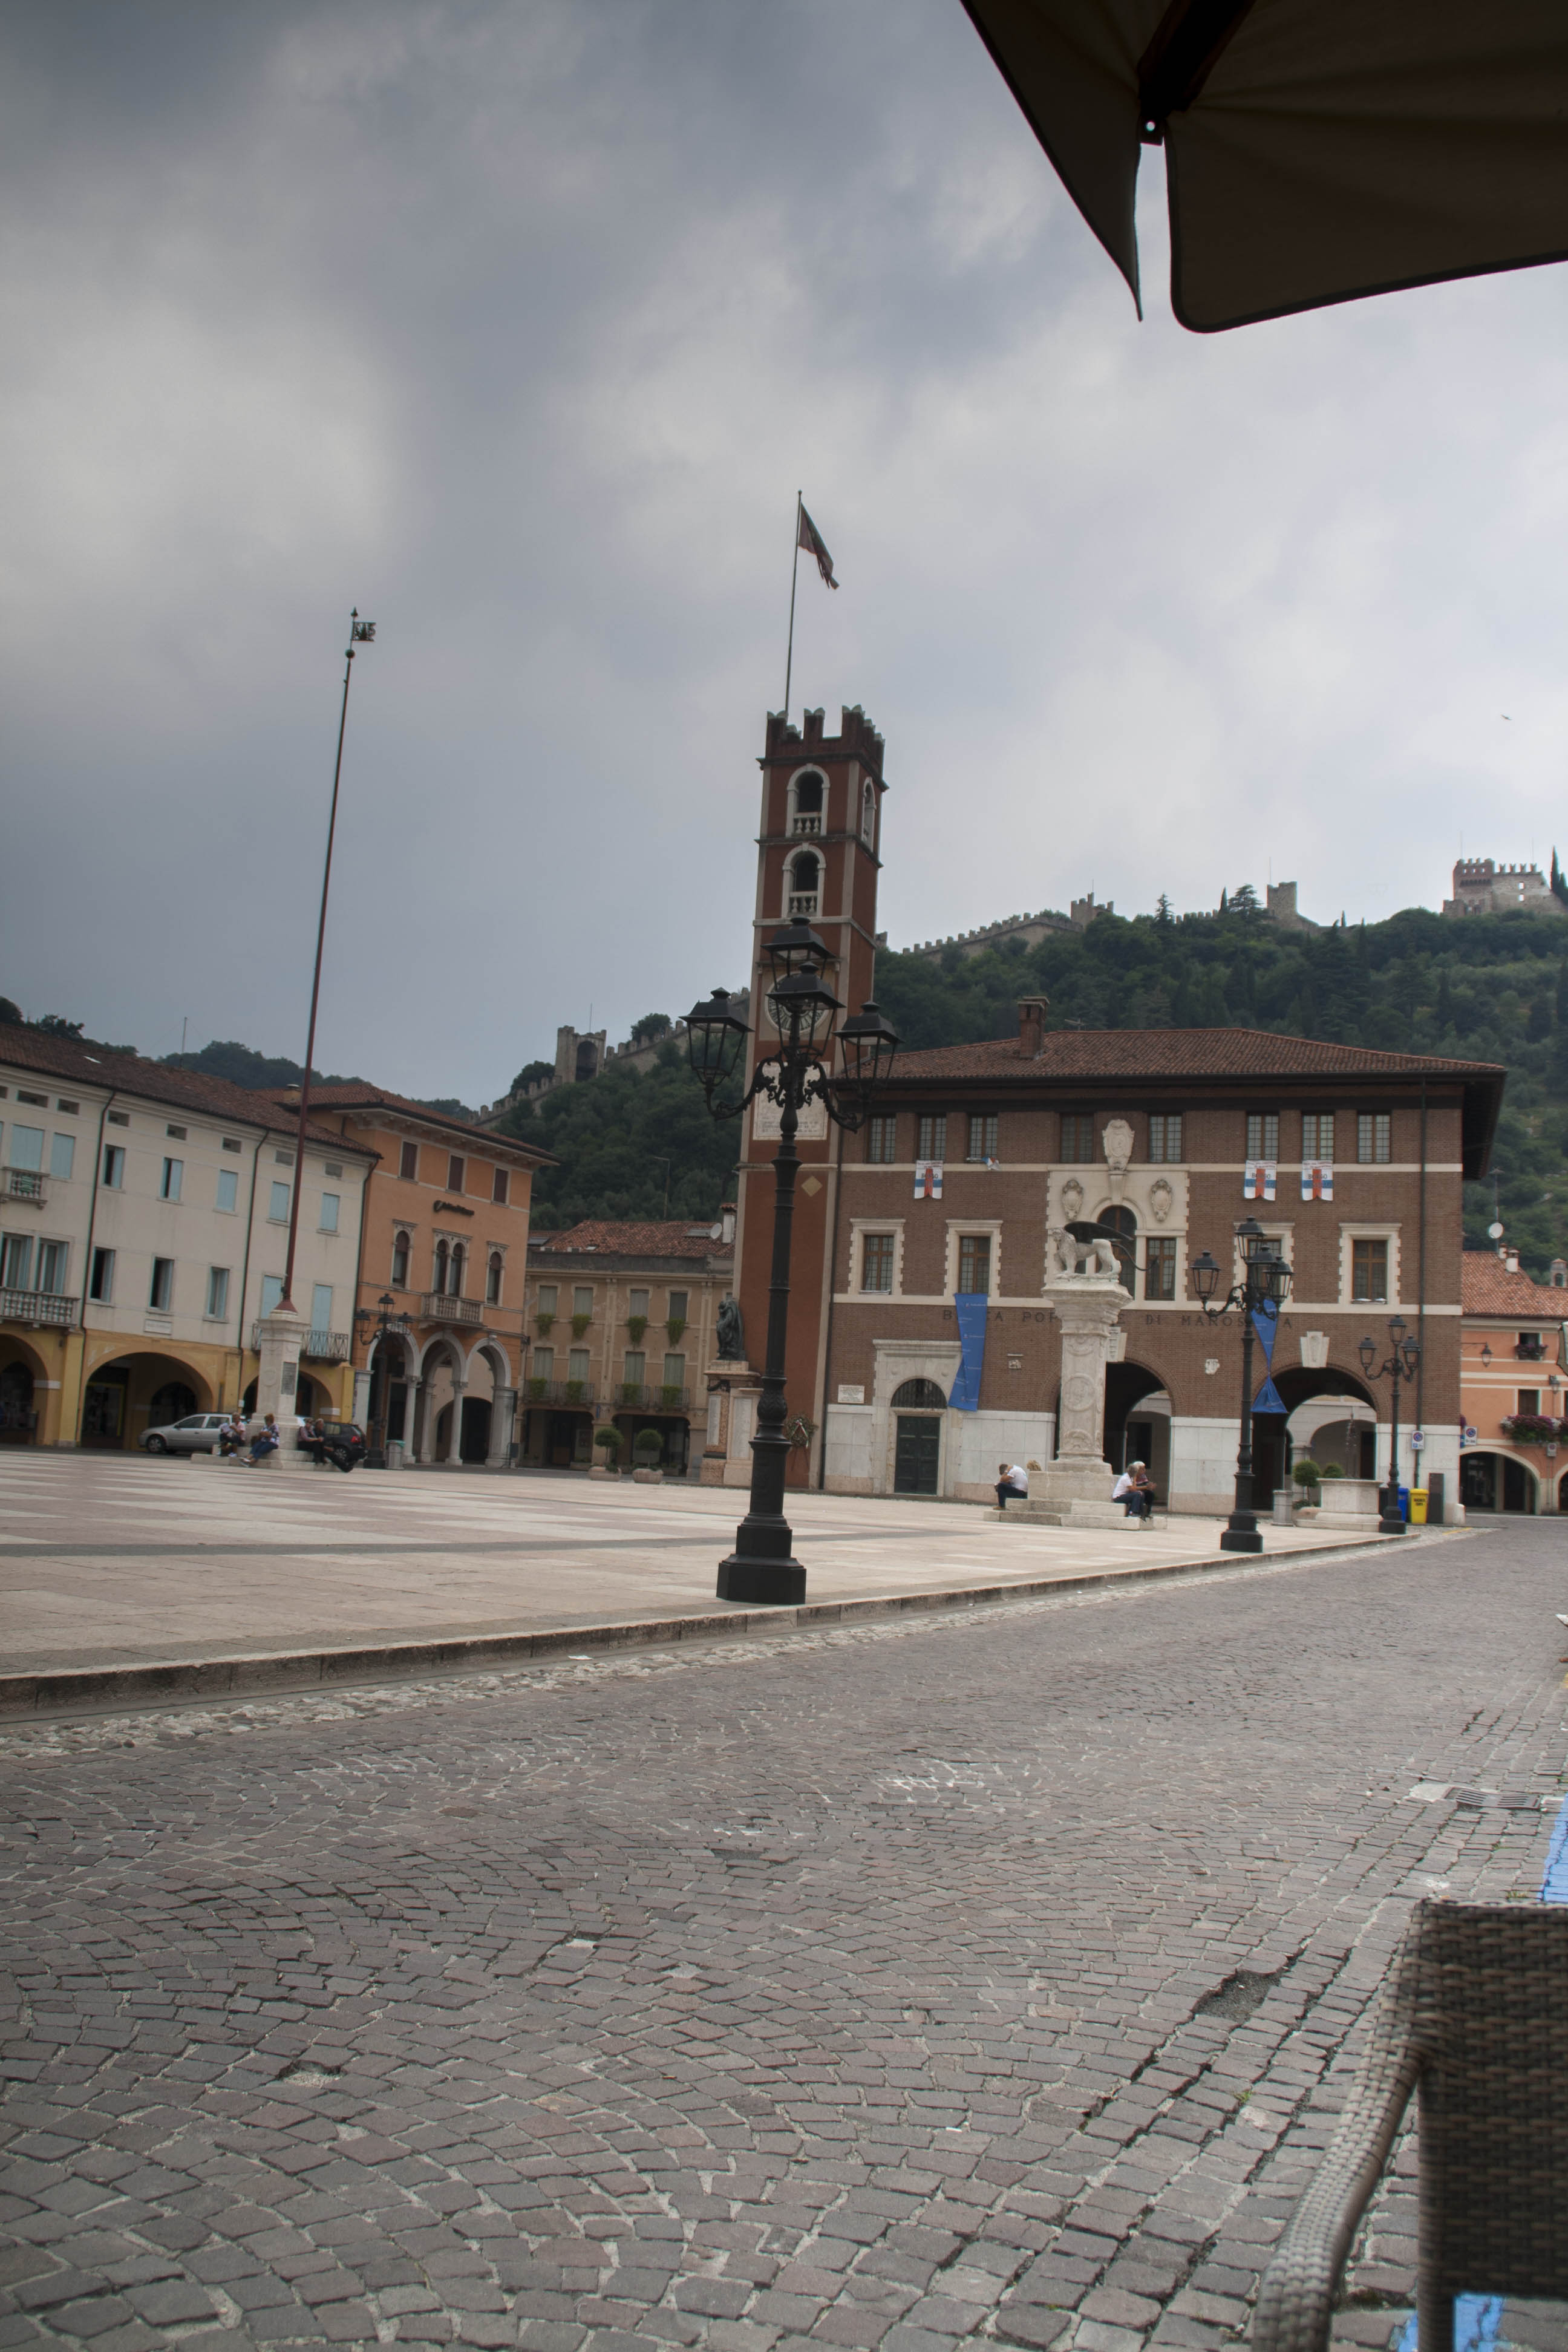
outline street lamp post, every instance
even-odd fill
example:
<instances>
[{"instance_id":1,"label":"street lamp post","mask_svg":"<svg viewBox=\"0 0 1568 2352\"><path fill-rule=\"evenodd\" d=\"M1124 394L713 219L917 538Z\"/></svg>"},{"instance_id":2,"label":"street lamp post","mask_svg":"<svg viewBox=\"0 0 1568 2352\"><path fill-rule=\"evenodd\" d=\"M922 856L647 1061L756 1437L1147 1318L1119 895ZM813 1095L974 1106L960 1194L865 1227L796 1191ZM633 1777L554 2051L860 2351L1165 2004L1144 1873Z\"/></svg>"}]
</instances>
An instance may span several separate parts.
<instances>
[{"instance_id":1,"label":"street lamp post","mask_svg":"<svg viewBox=\"0 0 1568 2352\"><path fill-rule=\"evenodd\" d=\"M823 977L830 955L825 943L805 920L794 920L772 935L766 949L772 977L766 1002L779 1038L777 1050L760 1058L751 1085L739 1099L715 1098L736 1075L750 1031L732 1011L728 992L720 989L688 1015L688 1053L714 1118L736 1118L755 1098L766 1097L780 1111L780 1141L774 1162L774 1216L765 1360L758 1407L748 1514L738 1528L735 1549L720 1565L717 1591L720 1599L780 1604L796 1604L805 1597L805 1569L793 1557L793 1533L783 1509L788 1453L784 1386L792 1231L800 1112L819 1101L836 1124L852 1130L863 1124L875 1087L886 1078L899 1043L894 1032L871 1002L837 1031L845 1066L837 1080L831 1074L832 1017L843 1009Z\"/></svg>"},{"instance_id":2,"label":"street lamp post","mask_svg":"<svg viewBox=\"0 0 1568 2352\"><path fill-rule=\"evenodd\" d=\"M370 1342L372 1350L381 1350L377 1358L378 1377L373 1391L373 1408L367 1434L365 1467L385 1468L385 1425L390 1381L390 1366L382 1344L390 1330L406 1331L406 1319L398 1312L393 1293L387 1292L381 1295L376 1314L367 1307L356 1308L353 1321L362 1328L374 1322L375 1328Z\"/></svg>"},{"instance_id":3,"label":"street lamp post","mask_svg":"<svg viewBox=\"0 0 1568 2352\"><path fill-rule=\"evenodd\" d=\"M1357 1347L1364 1375L1370 1381L1387 1376L1391 1381L1391 1445L1388 1480L1381 1494L1380 1534L1403 1535L1406 1527L1399 1507L1398 1450L1399 1446L1399 1391L1401 1382L1415 1380L1422 1354L1417 1339L1408 1332L1403 1318L1396 1315L1389 1319L1390 1354L1381 1365L1375 1364L1376 1342L1369 1336L1363 1337Z\"/></svg>"},{"instance_id":4,"label":"street lamp post","mask_svg":"<svg viewBox=\"0 0 1568 2352\"><path fill-rule=\"evenodd\" d=\"M1289 1288L1292 1271L1257 1221L1249 1216L1234 1228L1243 1261L1243 1279L1215 1303L1222 1269L1207 1250L1190 1267L1190 1279L1205 1319L1216 1320L1236 1308L1243 1311L1240 1433L1233 1512L1219 1540L1221 1549L1257 1554L1264 1549L1254 1507L1252 1447L1253 1391L1252 1385L1254 1317L1260 1314L1276 1316Z\"/></svg>"}]
</instances>

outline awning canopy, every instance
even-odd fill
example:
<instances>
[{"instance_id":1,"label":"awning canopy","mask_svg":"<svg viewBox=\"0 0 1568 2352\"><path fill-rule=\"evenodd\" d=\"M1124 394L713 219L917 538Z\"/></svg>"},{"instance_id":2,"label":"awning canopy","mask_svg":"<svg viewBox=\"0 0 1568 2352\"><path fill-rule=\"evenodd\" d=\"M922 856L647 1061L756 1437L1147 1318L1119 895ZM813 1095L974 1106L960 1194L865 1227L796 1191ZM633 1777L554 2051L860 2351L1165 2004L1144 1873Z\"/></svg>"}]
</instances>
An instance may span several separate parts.
<instances>
[{"instance_id":1,"label":"awning canopy","mask_svg":"<svg viewBox=\"0 0 1568 2352\"><path fill-rule=\"evenodd\" d=\"M1164 144L1171 231L1173 310L1184 326L1206 332L1383 291L1568 258L1568 0L963 0L969 14L1083 215L1140 298L1133 201L1141 144Z\"/></svg>"}]
</instances>

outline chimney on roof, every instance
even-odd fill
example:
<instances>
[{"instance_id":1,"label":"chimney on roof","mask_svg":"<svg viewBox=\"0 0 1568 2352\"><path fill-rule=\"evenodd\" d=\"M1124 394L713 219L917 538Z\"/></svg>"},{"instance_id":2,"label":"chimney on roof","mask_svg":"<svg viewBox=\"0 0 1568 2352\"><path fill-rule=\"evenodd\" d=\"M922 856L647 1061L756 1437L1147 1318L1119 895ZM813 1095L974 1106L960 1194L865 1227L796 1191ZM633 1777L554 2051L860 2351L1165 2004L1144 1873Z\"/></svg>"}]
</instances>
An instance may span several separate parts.
<instances>
[{"instance_id":1,"label":"chimney on roof","mask_svg":"<svg viewBox=\"0 0 1568 2352\"><path fill-rule=\"evenodd\" d=\"M1049 1008L1049 1000L1045 995L1018 999L1019 1042L1022 1053L1026 1057L1037 1057L1042 1049L1046 1016Z\"/></svg>"},{"instance_id":2,"label":"chimney on roof","mask_svg":"<svg viewBox=\"0 0 1568 2352\"><path fill-rule=\"evenodd\" d=\"M720 1216L721 1232L721 1236L722 1247L733 1246L736 1226L736 1204L730 1202L721 1203Z\"/></svg>"},{"instance_id":3,"label":"chimney on roof","mask_svg":"<svg viewBox=\"0 0 1568 2352\"><path fill-rule=\"evenodd\" d=\"M1512 1273L1519 1273L1521 1269L1519 1253L1516 1247L1510 1245L1503 1250L1504 1261L1507 1270Z\"/></svg>"}]
</instances>

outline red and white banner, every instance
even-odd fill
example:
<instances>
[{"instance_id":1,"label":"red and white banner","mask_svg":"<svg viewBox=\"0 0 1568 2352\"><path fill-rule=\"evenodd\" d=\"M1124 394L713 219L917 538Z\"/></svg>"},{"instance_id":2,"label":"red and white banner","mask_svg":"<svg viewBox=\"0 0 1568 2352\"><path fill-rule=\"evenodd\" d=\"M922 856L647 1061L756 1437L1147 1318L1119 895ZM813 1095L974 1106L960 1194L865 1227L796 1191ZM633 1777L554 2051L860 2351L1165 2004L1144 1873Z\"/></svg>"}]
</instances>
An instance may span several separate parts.
<instances>
[{"instance_id":1,"label":"red and white banner","mask_svg":"<svg viewBox=\"0 0 1568 2352\"><path fill-rule=\"evenodd\" d=\"M916 1161L914 1169L914 1199L924 1198L939 1200L942 1197L943 1163L929 1161Z\"/></svg>"},{"instance_id":2,"label":"red and white banner","mask_svg":"<svg viewBox=\"0 0 1568 2352\"><path fill-rule=\"evenodd\" d=\"M1314 1161L1304 1161L1301 1166L1301 1197L1303 1201L1332 1202L1333 1197L1333 1171L1331 1164Z\"/></svg>"},{"instance_id":3,"label":"red and white banner","mask_svg":"<svg viewBox=\"0 0 1568 2352\"><path fill-rule=\"evenodd\" d=\"M1276 1197L1277 1164L1259 1160L1244 1162L1244 1198L1249 1201L1273 1202Z\"/></svg>"}]
</instances>

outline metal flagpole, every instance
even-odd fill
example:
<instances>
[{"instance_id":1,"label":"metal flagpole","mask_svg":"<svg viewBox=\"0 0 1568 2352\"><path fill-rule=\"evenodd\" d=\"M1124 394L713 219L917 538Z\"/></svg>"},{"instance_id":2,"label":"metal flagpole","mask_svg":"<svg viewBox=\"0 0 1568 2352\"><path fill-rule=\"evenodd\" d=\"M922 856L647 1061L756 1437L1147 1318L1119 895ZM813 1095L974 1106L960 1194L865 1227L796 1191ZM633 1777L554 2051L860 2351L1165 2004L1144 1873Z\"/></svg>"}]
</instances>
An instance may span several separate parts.
<instances>
[{"instance_id":1,"label":"metal flagpole","mask_svg":"<svg viewBox=\"0 0 1568 2352\"><path fill-rule=\"evenodd\" d=\"M356 606L351 614L351 642L347 650L338 741L323 873L306 1055L300 1093L285 1271L280 1305L292 1309L292 1279L294 1271L300 1197L327 908L352 667L356 645L374 641L374 623L360 623Z\"/></svg>"},{"instance_id":2,"label":"metal flagpole","mask_svg":"<svg viewBox=\"0 0 1568 2352\"><path fill-rule=\"evenodd\" d=\"M797 490L797 507L794 537L795 542L792 559L792 589L791 593L785 694L783 716L786 724L790 704L793 661L793 632L795 620L801 520L803 509L803 491Z\"/></svg>"}]
</instances>

